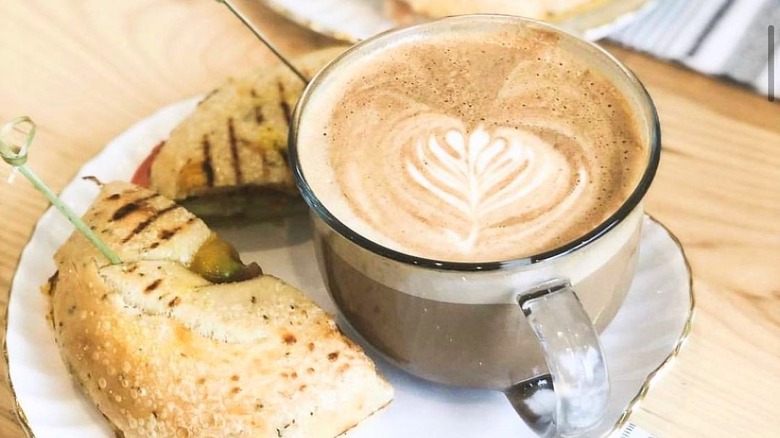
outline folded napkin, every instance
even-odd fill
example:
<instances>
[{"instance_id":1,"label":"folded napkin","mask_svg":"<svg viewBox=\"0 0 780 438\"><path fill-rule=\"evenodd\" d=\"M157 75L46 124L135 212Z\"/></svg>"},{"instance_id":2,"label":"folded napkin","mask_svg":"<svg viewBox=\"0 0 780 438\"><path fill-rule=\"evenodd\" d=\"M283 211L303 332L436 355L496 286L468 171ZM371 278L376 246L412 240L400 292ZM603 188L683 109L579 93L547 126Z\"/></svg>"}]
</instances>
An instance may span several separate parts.
<instances>
[{"instance_id":1,"label":"folded napkin","mask_svg":"<svg viewBox=\"0 0 780 438\"><path fill-rule=\"evenodd\" d=\"M771 87L776 97L778 86L770 87L770 81L777 80L774 68L770 68L770 25L780 28L780 0L657 0L656 6L649 8L627 26L610 35L609 39L622 45L651 54L661 59L677 61L697 71L730 79L753 88L757 91L767 95ZM773 44L777 42L780 29L773 32ZM780 50L780 45L774 44L775 50Z\"/></svg>"}]
</instances>

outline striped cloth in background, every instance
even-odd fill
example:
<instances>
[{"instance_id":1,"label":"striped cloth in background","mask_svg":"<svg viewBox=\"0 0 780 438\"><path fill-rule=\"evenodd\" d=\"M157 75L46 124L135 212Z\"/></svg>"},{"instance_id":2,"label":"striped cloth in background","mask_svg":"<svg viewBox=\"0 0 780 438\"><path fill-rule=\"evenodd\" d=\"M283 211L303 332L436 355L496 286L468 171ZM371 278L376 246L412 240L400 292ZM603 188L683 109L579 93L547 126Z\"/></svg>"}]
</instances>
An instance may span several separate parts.
<instances>
[{"instance_id":1,"label":"striped cloth in background","mask_svg":"<svg viewBox=\"0 0 780 438\"><path fill-rule=\"evenodd\" d=\"M780 54L780 46L777 42L780 31L780 0L657 0L657 5L650 8L630 24L609 36L612 41L637 50L649 53L662 59L677 61L693 69L707 74L723 76L749 86L764 94L768 94L769 82L769 49L768 26L775 25L775 60ZM779 84L775 84L773 94L777 97ZM776 72L772 80L778 79Z\"/></svg>"}]
</instances>

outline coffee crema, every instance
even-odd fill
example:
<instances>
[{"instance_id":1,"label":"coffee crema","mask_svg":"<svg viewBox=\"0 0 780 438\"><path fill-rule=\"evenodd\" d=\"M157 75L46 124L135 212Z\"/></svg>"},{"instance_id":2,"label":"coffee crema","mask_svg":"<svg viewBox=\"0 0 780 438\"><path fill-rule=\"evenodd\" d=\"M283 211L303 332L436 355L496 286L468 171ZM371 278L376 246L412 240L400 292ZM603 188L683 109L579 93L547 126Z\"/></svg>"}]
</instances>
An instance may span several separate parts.
<instances>
[{"instance_id":1,"label":"coffee crema","mask_svg":"<svg viewBox=\"0 0 780 438\"><path fill-rule=\"evenodd\" d=\"M482 262L516 259L555 249L591 231L618 209L638 184L648 157L630 104L614 83L586 63L575 51L564 48L557 35L545 29L507 29L499 26L486 38L484 29L400 40L359 58L323 83L315 98L307 102L305 121L300 127L297 143L301 169L314 194L338 220L373 242L413 256L445 261Z\"/></svg>"}]
</instances>

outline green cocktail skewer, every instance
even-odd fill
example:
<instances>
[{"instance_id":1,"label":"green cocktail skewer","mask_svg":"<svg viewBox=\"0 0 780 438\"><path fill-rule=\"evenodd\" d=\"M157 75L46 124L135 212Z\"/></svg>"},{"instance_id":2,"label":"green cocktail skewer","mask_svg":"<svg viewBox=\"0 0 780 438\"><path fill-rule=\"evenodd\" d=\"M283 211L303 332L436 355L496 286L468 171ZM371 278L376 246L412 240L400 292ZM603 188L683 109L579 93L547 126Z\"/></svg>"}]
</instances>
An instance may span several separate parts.
<instances>
[{"instance_id":1,"label":"green cocktail skewer","mask_svg":"<svg viewBox=\"0 0 780 438\"><path fill-rule=\"evenodd\" d=\"M90 242L95 245L112 264L121 264L119 257L65 204L59 198L31 169L26 166L29 147L36 133L36 124L28 117L18 117L0 127L0 155L5 162L12 166L28 179L32 185L44 195ZM9 137L21 134L25 137L18 144Z\"/></svg>"}]
</instances>

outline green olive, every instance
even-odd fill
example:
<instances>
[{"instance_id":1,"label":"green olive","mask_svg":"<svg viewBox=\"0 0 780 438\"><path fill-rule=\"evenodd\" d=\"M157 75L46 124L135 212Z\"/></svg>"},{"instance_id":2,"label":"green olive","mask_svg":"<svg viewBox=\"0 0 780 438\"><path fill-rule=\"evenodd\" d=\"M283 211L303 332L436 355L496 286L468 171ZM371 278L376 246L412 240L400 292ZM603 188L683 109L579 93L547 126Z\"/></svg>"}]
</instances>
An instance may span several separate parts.
<instances>
[{"instance_id":1,"label":"green olive","mask_svg":"<svg viewBox=\"0 0 780 438\"><path fill-rule=\"evenodd\" d=\"M194 256L189 268L196 273L208 280L215 283L223 283L240 281L250 279L262 275L262 271L256 263L246 265L242 262L238 253L233 246L220 238L216 234L212 234L209 238L198 250Z\"/></svg>"}]
</instances>

